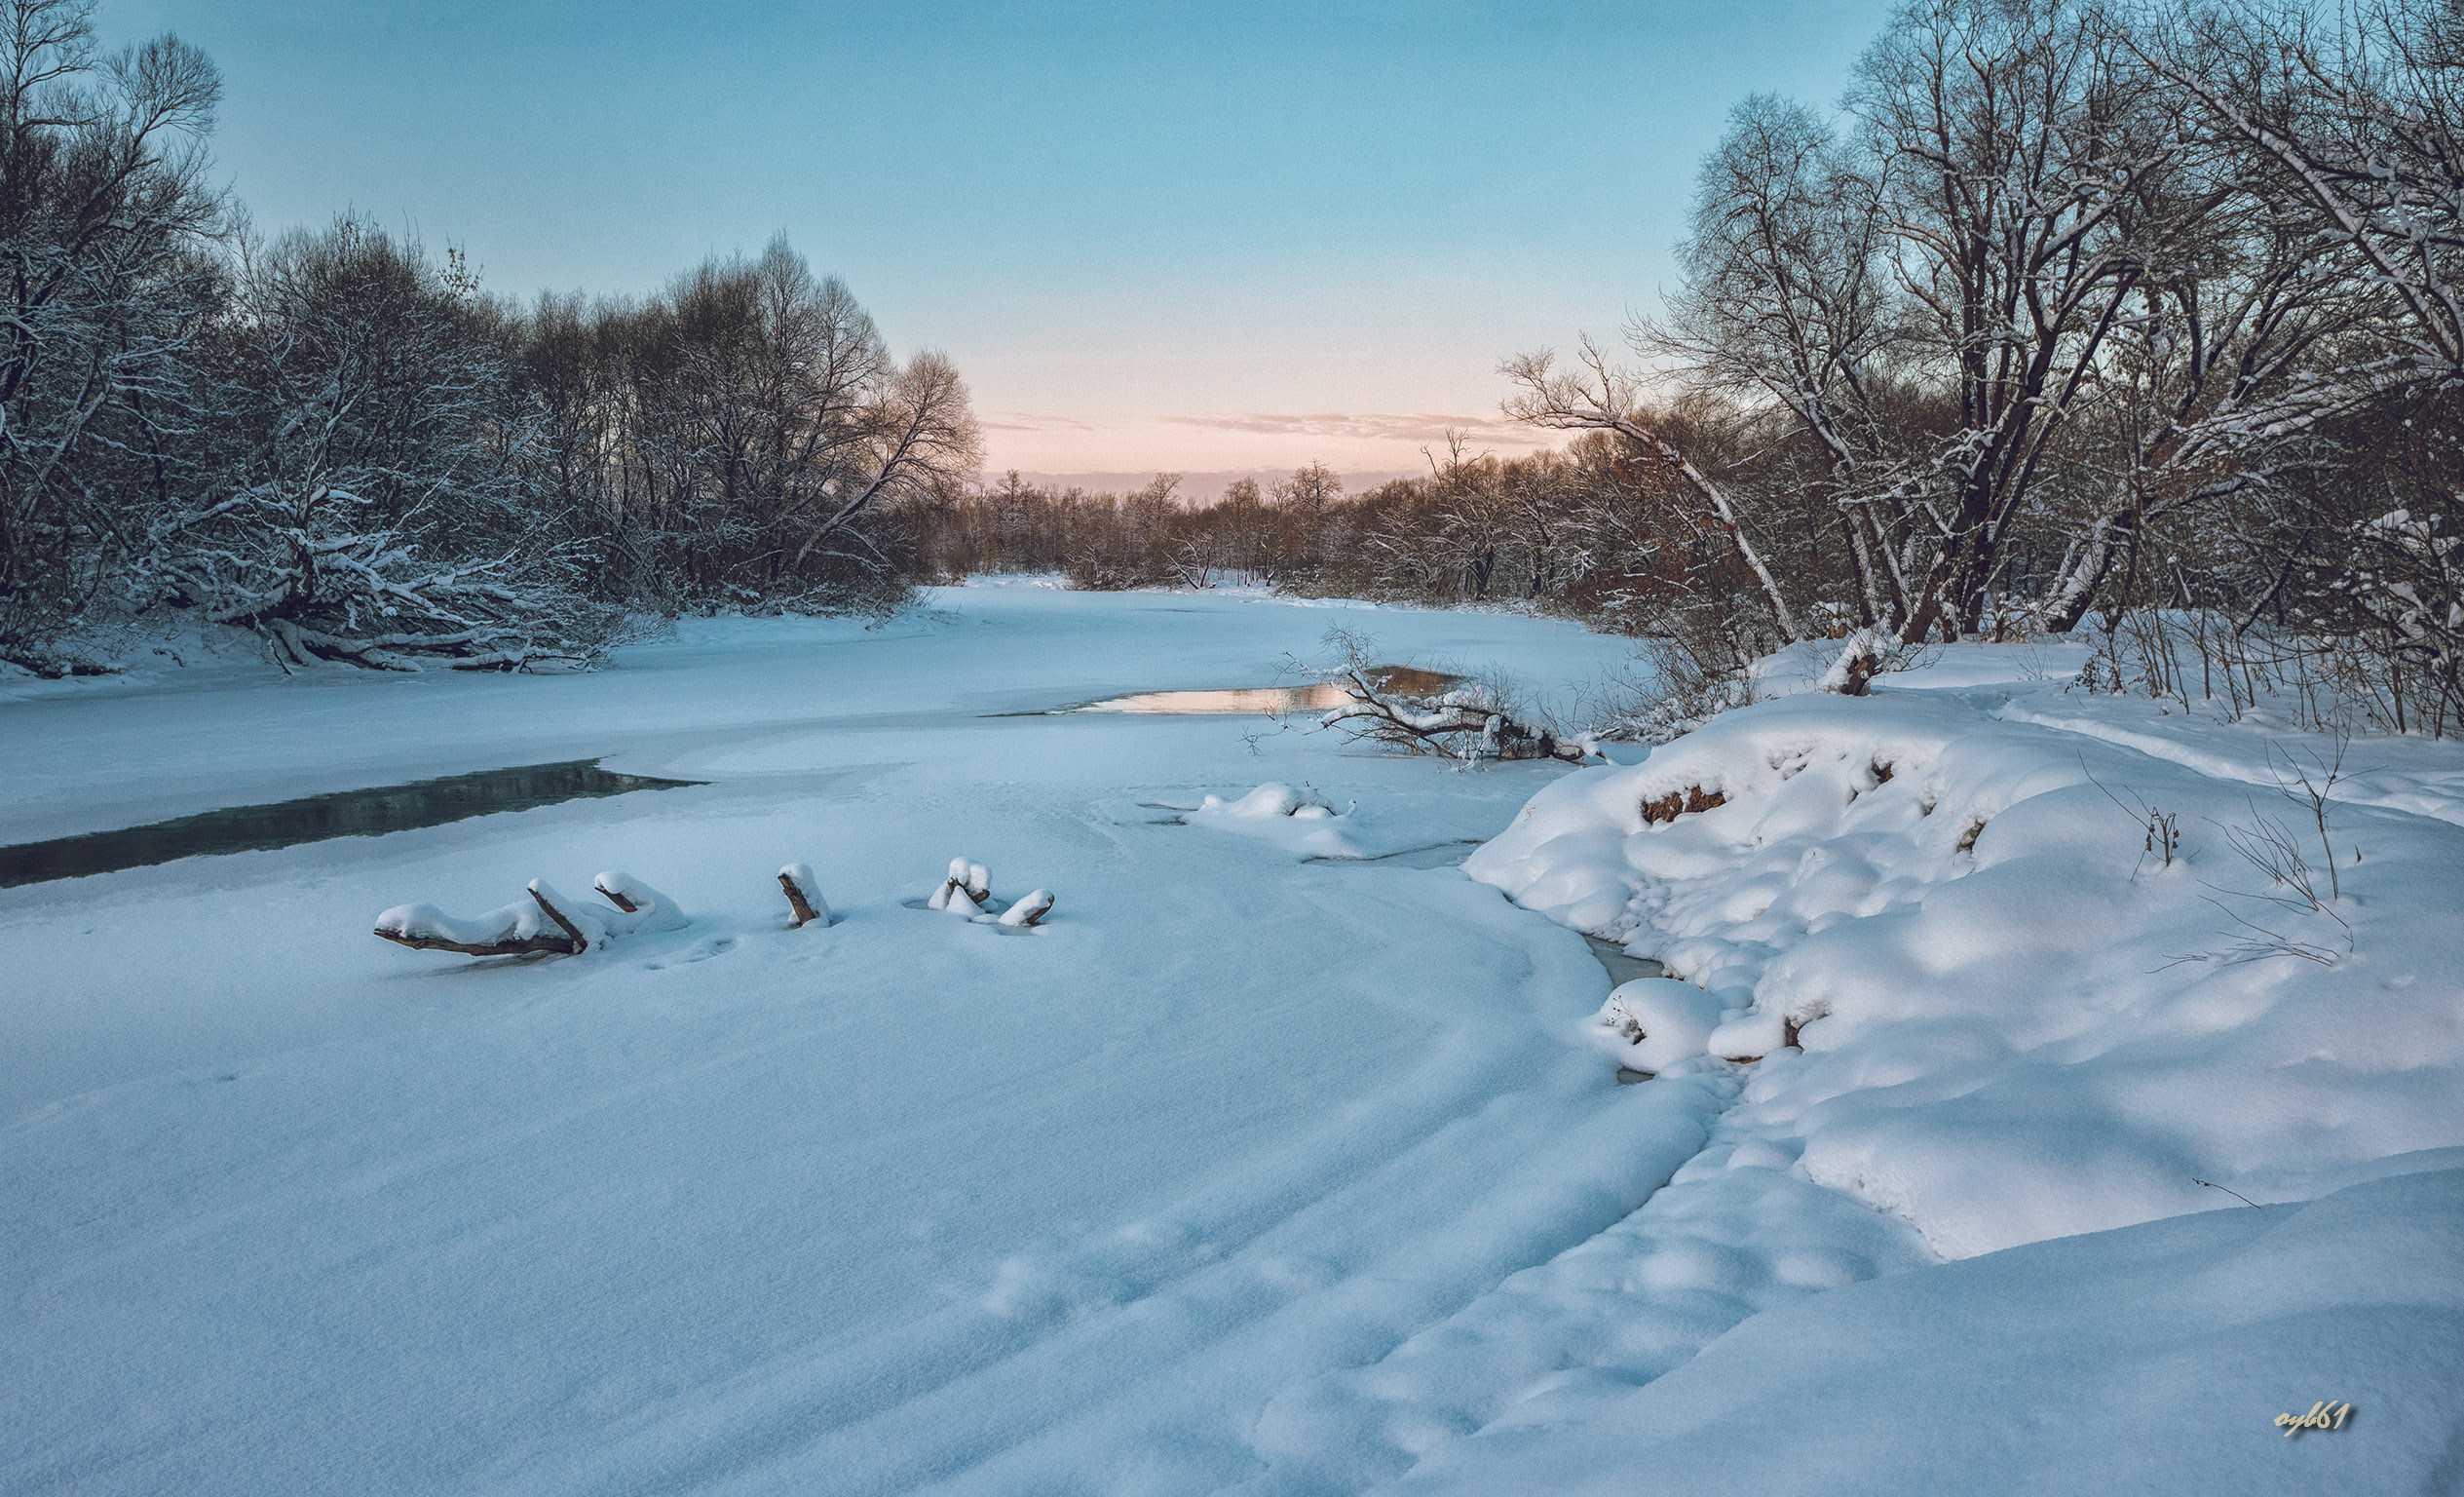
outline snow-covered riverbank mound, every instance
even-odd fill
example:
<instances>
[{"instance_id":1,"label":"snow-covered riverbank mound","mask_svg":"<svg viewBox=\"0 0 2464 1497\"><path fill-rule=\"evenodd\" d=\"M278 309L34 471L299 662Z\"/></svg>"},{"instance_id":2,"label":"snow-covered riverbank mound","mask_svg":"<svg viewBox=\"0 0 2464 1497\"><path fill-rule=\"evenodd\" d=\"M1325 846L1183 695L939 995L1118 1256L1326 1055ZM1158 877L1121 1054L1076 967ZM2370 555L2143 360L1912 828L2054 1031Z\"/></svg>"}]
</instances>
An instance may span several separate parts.
<instances>
[{"instance_id":1,"label":"snow-covered riverbank mound","mask_svg":"<svg viewBox=\"0 0 2464 1497\"><path fill-rule=\"evenodd\" d=\"M1727 713L1633 767L1576 772L1544 788L1466 867L1526 906L1665 962L1672 978L1627 984L1595 1017L1594 1042L1677 1079L1732 1075L1743 1087L1704 1151L1625 1223L1416 1339L1422 1348L1555 1333L1567 1352L1552 1378L1528 1365L1453 1401L1479 1436L1422 1449L1412 1490L1936 1492L2080 1489L2093 1478L2167 1491L2447 1490L2463 1427L2453 1248L2464 1215L2451 1171L2325 1197L2358 1179L2457 1165L2464 1140L2464 764L2452 745L2370 740L2339 745L2277 725L2207 722L2144 701L2070 695L2034 651L1969 649L1856 699L1806 692ZM1686 1327L1644 1271L1674 1238L1690 1238L1732 1297L1768 1262L1775 1214L1801 1253L1855 1248L1885 1276L1857 1289L1735 1306ZM2378 1409L2369 1434L2338 1431L2290 1453L2270 1420L2323 1399ZM1873 1220L1904 1222L1941 1269L1875 1253L1871 1224L1816 1201L1862 1202ZM1600 1328L1642 1324L1681 1345L1620 1346ZM1349 1387L1393 1386L1410 1347ZM1393 1430L1393 1400L1363 1430Z\"/></svg>"},{"instance_id":2,"label":"snow-covered riverbank mound","mask_svg":"<svg viewBox=\"0 0 2464 1497\"><path fill-rule=\"evenodd\" d=\"M2201 1178L2261 1201L2306 1199L2340 1170L2390 1154L2464 1141L2464 841L2452 805L2418 805L2430 745L2362 741L2348 747L2321 826L2298 777L2323 786L2339 750L2320 737L2247 725L2191 729L2144 701L2081 700L2047 682L1928 687L1920 672L1860 700L1807 692L1729 713L1632 767L1573 774L1545 789L1465 866L1525 905L1654 957L1724 1011L1698 1047L1699 1065L1760 1057L1738 1117L1798 1157L1808 1176L1909 1219L1946 1258L2236 1203ZM1614 1008L1598 1033L1612 1051L1632 1042ZM2414 787L2416 805L2382 804L2396 775ZM2160 758L2131 742L2160 734L2182 750Z\"/></svg>"}]
</instances>

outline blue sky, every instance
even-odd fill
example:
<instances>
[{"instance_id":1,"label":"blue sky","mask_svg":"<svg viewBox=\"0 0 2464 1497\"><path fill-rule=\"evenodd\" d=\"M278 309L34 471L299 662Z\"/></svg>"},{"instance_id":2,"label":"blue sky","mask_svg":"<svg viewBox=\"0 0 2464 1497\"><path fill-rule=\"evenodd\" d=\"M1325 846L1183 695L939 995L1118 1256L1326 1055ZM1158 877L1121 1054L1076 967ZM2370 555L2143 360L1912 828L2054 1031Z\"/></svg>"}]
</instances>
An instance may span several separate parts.
<instances>
[{"instance_id":1,"label":"blue sky","mask_svg":"<svg viewBox=\"0 0 2464 1497\"><path fill-rule=\"evenodd\" d=\"M755 250L781 229L818 267L844 275L898 349L942 348L970 379L996 466L1053 472L1288 467L1315 458L1350 471L1408 467L1445 420L1496 422L1500 355L1615 328L1664 284L1698 161L1736 98L1765 89L1829 102L1885 10L1865 0L1532 5L846 5L311 4L296 0L104 0L100 22L113 42L172 28L212 55L227 79L217 159L263 229L319 221L349 206L468 249L494 289L525 297L542 288L642 293L711 250ZM1482 445L1510 451L1518 434L1482 428Z\"/></svg>"}]
</instances>

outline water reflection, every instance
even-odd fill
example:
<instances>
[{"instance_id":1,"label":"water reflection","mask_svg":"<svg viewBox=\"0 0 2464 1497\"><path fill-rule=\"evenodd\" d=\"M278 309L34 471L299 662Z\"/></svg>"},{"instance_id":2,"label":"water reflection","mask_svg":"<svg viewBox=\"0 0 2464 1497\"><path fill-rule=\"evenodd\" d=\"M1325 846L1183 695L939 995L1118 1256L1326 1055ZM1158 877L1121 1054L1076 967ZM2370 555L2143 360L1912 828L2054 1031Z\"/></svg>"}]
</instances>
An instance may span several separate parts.
<instances>
[{"instance_id":1,"label":"water reflection","mask_svg":"<svg viewBox=\"0 0 2464 1497\"><path fill-rule=\"evenodd\" d=\"M1114 712L1139 714L1196 714L1281 713L1329 710L1354 699L1345 687L1332 683L1313 683L1300 686L1144 692L1062 709L1066 712ZM1370 676L1380 691L1421 697L1442 691L1463 679L1458 675L1406 667L1379 667Z\"/></svg>"},{"instance_id":2,"label":"water reflection","mask_svg":"<svg viewBox=\"0 0 2464 1497\"><path fill-rule=\"evenodd\" d=\"M485 815L590 798L701 784L603 771L594 759L512 767L260 805L229 808L134 827L0 848L0 887L94 874L164 863L186 857L268 850L342 836L374 836Z\"/></svg>"}]
</instances>

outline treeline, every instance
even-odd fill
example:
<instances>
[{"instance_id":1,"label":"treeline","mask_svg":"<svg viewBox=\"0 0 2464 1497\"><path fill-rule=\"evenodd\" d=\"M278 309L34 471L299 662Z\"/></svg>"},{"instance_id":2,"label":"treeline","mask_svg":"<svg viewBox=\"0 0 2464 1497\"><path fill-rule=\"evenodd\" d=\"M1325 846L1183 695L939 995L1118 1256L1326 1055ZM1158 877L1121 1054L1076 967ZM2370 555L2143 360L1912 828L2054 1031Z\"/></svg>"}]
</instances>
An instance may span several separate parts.
<instances>
[{"instance_id":1,"label":"treeline","mask_svg":"<svg viewBox=\"0 0 2464 1497\"><path fill-rule=\"evenodd\" d=\"M2387 728L2449 732L2464 713L2464 15L2446 0L2373 0L2333 8L2269 0L2131 4L2087 0L1911 0L1865 53L1836 112L1763 96L1740 104L1702 172L1666 313L1626 329L1642 373L1595 344L1509 360L1510 413L1540 428L1584 434L1567 451L1507 462L1442 457L1427 477L1329 503L1245 493L1183 514L1150 494L1111 504L1010 492L970 500L969 556L1025 556L1098 587L1245 571L1290 587L1437 600L1523 598L1675 643L1677 667L1711 697L1770 647L1865 629L1891 642L2104 630L2109 680L2131 619L2140 679L2153 690L2187 673L2237 705L2289 684L2310 703L2334 698Z\"/></svg>"},{"instance_id":2,"label":"treeline","mask_svg":"<svg viewBox=\"0 0 2464 1497\"><path fill-rule=\"evenodd\" d=\"M1434 604L1516 603L1642 633L1656 616L1649 603L1667 565L1665 537L1648 530L1633 468L1614 436L1588 433L1558 450L1510 459L1465 454L1459 445L1432 459L1428 476L1391 480L1353 496L1323 464L1312 464L1269 486L1241 478L1213 502L1183 502L1172 473L1128 495L1038 488L1014 475L934 512L927 547L938 570L951 577L985 571L1055 572L1083 589L1259 583L1297 593Z\"/></svg>"},{"instance_id":3,"label":"treeline","mask_svg":"<svg viewBox=\"0 0 2464 1497\"><path fill-rule=\"evenodd\" d=\"M220 85L206 57L169 35L113 57L95 51L88 0L11 0L0 14L0 659L49 673L87 668L80 645L120 621L176 615L257 633L283 660L512 669L588 662L641 615L715 609L880 610L902 600L922 574L916 512L955 492L978 465L976 430L958 374L933 354L899 362L846 288L776 242L758 258L713 259L642 300L549 296L524 309L484 294L471 267L356 218L262 242L209 178L206 147Z\"/></svg>"}]
</instances>

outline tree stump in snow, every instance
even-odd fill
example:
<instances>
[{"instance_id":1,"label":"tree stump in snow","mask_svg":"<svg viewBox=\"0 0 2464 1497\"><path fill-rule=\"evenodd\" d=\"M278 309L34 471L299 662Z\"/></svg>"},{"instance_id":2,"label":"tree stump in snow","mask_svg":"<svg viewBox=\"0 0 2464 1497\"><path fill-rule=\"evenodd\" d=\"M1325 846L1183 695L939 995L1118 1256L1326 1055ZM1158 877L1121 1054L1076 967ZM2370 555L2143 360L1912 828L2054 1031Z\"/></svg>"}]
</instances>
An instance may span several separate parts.
<instances>
[{"instance_id":1,"label":"tree stump in snow","mask_svg":"<svg viewBox=\"0 0 2464 1497\"><path fill-rule=\"evenodd\" d=\"M819 893L816 879L810 865L805 864L791 864L781 867L776 876L790 905L793 929L816 922L826 927L833 922L831 911Z\"/></svg>"}]
</instances>

